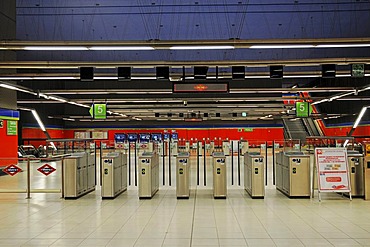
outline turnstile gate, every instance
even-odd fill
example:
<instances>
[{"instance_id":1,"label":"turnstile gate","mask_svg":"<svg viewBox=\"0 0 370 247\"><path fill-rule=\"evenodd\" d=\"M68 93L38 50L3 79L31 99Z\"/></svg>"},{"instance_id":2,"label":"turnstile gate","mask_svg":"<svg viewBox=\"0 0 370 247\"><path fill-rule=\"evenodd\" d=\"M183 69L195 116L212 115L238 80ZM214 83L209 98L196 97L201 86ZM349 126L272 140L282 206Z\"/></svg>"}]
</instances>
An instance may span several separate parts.
<instances>
[{"instance_id":1,"label":"turnstile gate","mask_svg":"<svg viewBox=\"0 0 370 247\"><path fill-rule=\"evenodd\" d=\"M351 150L347 150L348 163L351 187L351 193L352 197L362 197L365 195L364 186L364 159L363 155L356 151Z\"/></svg>"},{"instance_id":2,"label":"turnstile gate","mask_svg":"<svg viewBox=\"0 0 370 247\"><path fill-rule=\"evenodd\" d=\"M127 190L127 155L120 152L112 152L102 157L102 185L101 194L103 199L112 199L116 197L120 194Z\"/></svg>"},{"instance_id":3,"label":"turnstile gate","mask_svg":"<svg viewBox=\"0 0 370 247\"><path fill-rule=\"evenodd\" d=\"M139 188L138 190L140 199L148 198L152 198L159 189L159 158L158 154L154 153L143 153L139 158Z\"/></svg>"},{"instance_id":4,"label":"turnstile gate","mask_svg":"<svg viewBox=\"0 0 370 247\"><path fill-rule=\"evenodd\" d=\"M213 192L214 198L226 198L227 194L227 187L226 166L226 156L221 152L216 152L212 154L213 175Z\"/></svg>"},{"instance_id":5,"label":"turnstile gate","mask_svg":"<svg viewBox=\"0 0 370 247\"><path fill-rule=\"evenodd\" d=\"M189 154L190 153L187 152L183 153L179 153L176 159L176 194L177 198L189 198L190 194L190 163Z\"/></svg>"},{"instance_id":6,"label":"turnstile gate","mask_svg":"<svg viewBox=\"0 0 370 247\"><path fill-rule=\"evenodd\" d=\"M264 170L264 156L261 155L256 153L247 153L245 154L244 155L244 187L245 189L252 198L264 198L265 193Z\"/></svg>"},{"instance_id":7,"label":"turnstile gate","mask_svg":"<svg viewBox=\"0 0 370 247\"><path fill-rule=\"evenodd\" d=\"M280 191L286 195L290 197L310 197L310 156L305 154L301 152L281 152L276 154L276 188Z\"/></svg>"}]
</instances>

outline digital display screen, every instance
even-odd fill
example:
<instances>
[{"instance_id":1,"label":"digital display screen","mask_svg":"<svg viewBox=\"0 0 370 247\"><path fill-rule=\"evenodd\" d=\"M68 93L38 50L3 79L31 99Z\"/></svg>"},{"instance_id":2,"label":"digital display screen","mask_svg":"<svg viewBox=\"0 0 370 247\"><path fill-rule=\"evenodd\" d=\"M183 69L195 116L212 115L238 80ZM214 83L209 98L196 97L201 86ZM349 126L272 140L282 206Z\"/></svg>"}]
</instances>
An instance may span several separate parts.
<instances>
[{"instance_id":1,"label":"digital display screen","mask_svg":"<svg viewBox=\"0 0 370 247\"><path fill-rule=\"evenodd\" d=\"M128 141L131 142L136 142L138 138L137 135L138 134L128 134Z\"/></svg>"},{"instance_id":2,"label":"digital display screen","mask_svg":"<svg viewBox=\"0 0 370 247\"><path fill-rule=\"evenodd\" d=\"M140 142L142 143L146 143L150 141L150 134L146 133L142 133L144 134L139 134Z\"/></svg>"},{"instance_id":3,"label":"digital display screen","mask_svg":"<svg viewBox=\"0 0 370 247\"><path fill-rule=\"evenodd\" d=\"M127 139L127 135L122 133L118 133L114 134L114 139L116 143L124 143Z\"/></svg>"},{"instance_id":4,"label":"digital display screen","mask_svg":"<svg viewBox=\"0 0 370 247\"><path fill-rule=\"evenodd\" d=\"M178 133L172 133L171 139L172 138L174 140L178 140Z\"/></svg>"},{"instance_id":5,"label":"digital display screen","mask_svg":"<svg viewBox=\"0 0 370 247\"><path fill-rule=\"evenodd\" d=\"M170 138L170 134L168 133L164 133L163 135L163 139L166 140L168 140Z\"/></svg>"},{"instance_id":6,"label":"digital display screen","mask_svg":"<svg viewBox=\"0 0 370 247\"><path fill-rule=\"evenodd\" d=\"M151 136L152 141L156 142L160 142L162 139L162 134L160 133L152 133Z\"/></svg>"}]
</instances>

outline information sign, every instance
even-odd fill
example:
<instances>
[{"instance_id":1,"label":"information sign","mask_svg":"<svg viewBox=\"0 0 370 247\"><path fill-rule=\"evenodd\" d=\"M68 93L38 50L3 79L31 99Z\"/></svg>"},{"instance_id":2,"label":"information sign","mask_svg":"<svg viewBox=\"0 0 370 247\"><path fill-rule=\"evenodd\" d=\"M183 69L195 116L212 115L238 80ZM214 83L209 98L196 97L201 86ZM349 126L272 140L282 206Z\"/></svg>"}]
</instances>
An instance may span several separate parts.
<instances>
[{"instance_id":1,"label":"information sign","mask_svg":"<svg viewBox=\"0 0 370 247\"><path fill-rule=\"evenodd\" d=\"M95 119L106 119L106 104L93 104L91 107L89 112L91 116Z\"/></svg>"},{"instance_id":2,"label":"information sign","mask_svg":"<svg viewBox=\"0 0 370 247\"><path fill-rule=\"evenodd\" d=\"M17 135L17 121L9 120L7 120L7 135Z\"/></svg>"},{"instance_id":3,"label":"information sign","mask_svg":"<svg viewBox=\"0 0 370 247\"><path fill-rule=\"evenodd\" d=\"M307 102L296 102L296 117L308 117L311 113L311 107L309 103Z\"/></svg>"},{"instance_id":4,"label":"information sign","mask_svg":"<svg viewBox=\"0 0 370 247\"><path fill-rule=\"evenodd\" d=\"M316 148L315 151L316 167L318 178L318 190L322 192L350 192L351 190L349 181L348 166L347 152L345 148Z\"/></svg>"}]
</instances>

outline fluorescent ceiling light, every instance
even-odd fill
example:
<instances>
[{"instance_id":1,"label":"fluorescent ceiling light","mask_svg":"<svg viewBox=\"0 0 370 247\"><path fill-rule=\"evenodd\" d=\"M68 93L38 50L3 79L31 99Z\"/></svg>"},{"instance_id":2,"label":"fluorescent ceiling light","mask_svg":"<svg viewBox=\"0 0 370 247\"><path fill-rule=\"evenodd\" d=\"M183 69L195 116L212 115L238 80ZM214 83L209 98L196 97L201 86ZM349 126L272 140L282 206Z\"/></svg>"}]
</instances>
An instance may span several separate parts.
<instances>
[{"instance_id":1,"label":"fluorescent ceiling light","mask_svg":"<svg viewBox=\"0 0 370 247\"><path fill-rule=\"evenodd\" d=\"M284 45L279 44L275 45L253 45L248 48L255 49L283 49L306 48L313 48L316 46L312 45L294 45Z\"/></svg>"},{"instance_id":2,"label":"fluorescent ceiling light","mask_svg":"<svg viewBox=\"0 0 370 247\"><path fill-rule=\"evenodd\" d=\"M324 44L320 45L316 45L315 47L320 48L343 48L360 47L370 47L370 44Z\"/></svg>"},{"instance_id":3,"label":"fluorescent ceiling light","mask_svg":"<svg viewBox=\"0 0 370 247\"><path fill-rule=\"evenodd\" d=\"M75 119L69 118L62 118L63 120L68 121L75 121Z\"/></svg>"},{"instance_id":4,"label":"fluorescent ceiling light","mask_svg":"<svg viewBox=\"0 0 370 247\"><path fill-rule=\"evenodd\" d=\"M219 46L213 45L215 46L209 45L210 46L204 45L205 46L199 45L195 45L191 46L173 46L168 49L173 50L208 50L225 49L233 49L236 47L229 45L217 45Z\"/></svg>"},{"instance_id":5,"label":"fluorescent ceiling light","mask_svg":"<svg viewBox=\"0 0 370 247\"><path fill-rule=\"evenodd\" d=\"M27 46L23 48L23 50L38 51L81 51L88 50L88 48L83 46Z\"/></svg>"},{"instance_id":6,"label":"fluorescent ceiling light","mask_svg":"<svg viewBox=\"0 0 370 247\"><path fill-rule=\"evenodd\" d=\"M361 120L367 109L367 107L363 107L356 120L353 126L353 130L354 129L357 127Z\"/></svg>"},{"instance_id":7,"label":"fluorescent ceiling light","mask_svg":"<svg viewBox=\"0 0 370 247\"><path fill-rule=\"evenodd\" d=\"M1 83L0 86L1 87L8 89L22 92L31 94L36 95L38 94L36 93L35 93L29 90L24 89L11 85Z\"/></svg>"},{"instance_id":8,"label":"fluorescent ceiling light","mask_svg":"<svg viewBox=\"0 0 370 247\"><path fill-rule=\"evenodd\" d=\"M46 130L46 129L39 116L37 112L35 111L37 110L31 110L31 111L33 115L40 127L43 132L47 131Z\"/></svg>"},{"instance_id":9,"label":"fluorescent ceiling light","mask_svg":"<svg viewBox=\"0 0 370 247\"><path fill-rule=\"evenodd\" d=\"M310 78L321 77L321 75L284 75L283 78Z\"/></svg>"},{"instance_id":10,"label":"fluorescent ceiling light","mask_svg":"<svg viewBox=\"0 0 370 247\"><path fill-rule=\"evenodd\" d=\"M155 50L155 48L154 47L146 46L93 46L86 49L93 50L109 51L112 50L122 51L139 50Z\"/></svg>"}]
</instances>

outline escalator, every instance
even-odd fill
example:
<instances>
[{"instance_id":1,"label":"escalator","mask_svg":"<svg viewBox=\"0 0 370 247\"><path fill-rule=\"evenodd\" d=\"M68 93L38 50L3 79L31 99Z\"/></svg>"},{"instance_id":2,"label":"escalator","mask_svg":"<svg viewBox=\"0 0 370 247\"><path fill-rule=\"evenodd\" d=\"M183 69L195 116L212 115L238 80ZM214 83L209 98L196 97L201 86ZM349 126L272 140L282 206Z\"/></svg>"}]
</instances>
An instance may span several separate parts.
<instances>
[{"instance_id":1,"label":"escalator","mask_svg":"<svg viewBox=\"0 0 370 247\"><path fill-rule=\"evenodd\" d=\"M305 143L307 135L308 136L322 136L322 133L319 127L316 123L312 118L297 118L293 119L283 119L284 131L284 138L287 139L296 139L301 141L301 143Z\"/></svg>"}]
</instances>

